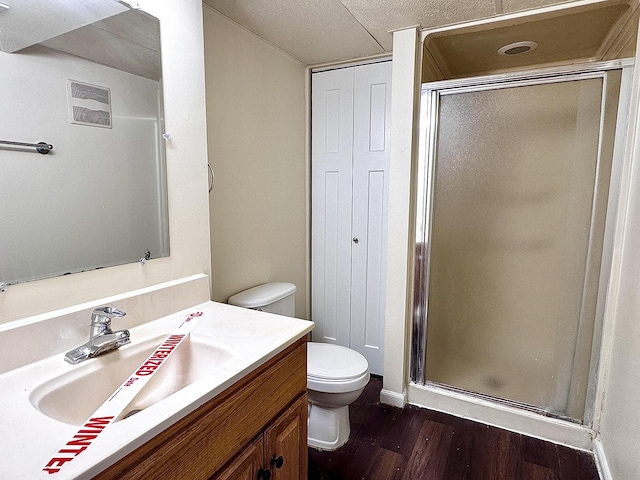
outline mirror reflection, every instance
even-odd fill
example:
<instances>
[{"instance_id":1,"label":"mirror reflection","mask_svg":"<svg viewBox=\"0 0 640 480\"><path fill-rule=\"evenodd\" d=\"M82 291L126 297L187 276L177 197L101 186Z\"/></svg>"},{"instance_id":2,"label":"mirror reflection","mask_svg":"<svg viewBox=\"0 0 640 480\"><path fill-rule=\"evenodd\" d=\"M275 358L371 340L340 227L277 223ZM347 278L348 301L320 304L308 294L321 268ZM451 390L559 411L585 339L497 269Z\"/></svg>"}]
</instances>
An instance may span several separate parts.
<instances>
[{"instance_id":1,"label":"mirror reflection","mask_svg":"<svg viewBox=\"0 0 640 480\"><path fill-rule=\"evenodd\" d=\"M144 257L158 258L169 254L161 71L159 21L150 15L113 0L88 1L66 7L43 0L1 0L6 7L0 7L0 104L0 139L8 142L45 143L53 146L46 155L33 148L0 143L0 282L12 284L137 261Z\"/></svg>"}]
</instances>

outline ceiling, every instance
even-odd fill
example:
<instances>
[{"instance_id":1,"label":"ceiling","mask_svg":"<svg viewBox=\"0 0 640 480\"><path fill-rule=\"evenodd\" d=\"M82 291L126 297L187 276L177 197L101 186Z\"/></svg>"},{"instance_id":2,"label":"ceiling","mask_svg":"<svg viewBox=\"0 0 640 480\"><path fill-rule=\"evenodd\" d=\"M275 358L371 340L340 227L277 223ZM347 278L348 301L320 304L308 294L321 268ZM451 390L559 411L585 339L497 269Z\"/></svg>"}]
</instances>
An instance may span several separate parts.
<instances>
[{"instance_id":1,"label":"ceiling","mask_svg":"<svg viewBox=\"0 0 640 480\"><path fill-rule=\"evenodd\" d=\"M491 25L464 27L457 24L563 3L555 0L203 0L206 4L306 65L318 65L388 53L392 51L392 30L418 25L424 28L454 27L427 37L424 67L435 73L422 76L431 79L452 78L490 71L503 71L526 64L562 62L568 58L593 61L606 45L615 44L615 35L638 23L628 19L639 10L636 0L598 0L575 2L570 10L527 17L516 21L496 19ZM134 23L125 1L115 0L0 0L0 49L6 52L19 51L29 45L38 43L156 80L160 73L160 56L157 25L152 22ZM540 47L523 57L500 57L494 53L502 45L517 40L536 40ZM133 37L122 33L127 29L136 33ZM626 37L635 39L635 30ZM634 48L636 42L625 40Z\"/></svg>"},{"instance_id":2,"label":"ceiling","mask_svg":"<svg viewBox=\"0 0 640 480\"><path fill-rule=\"evenodd\" d=\"M566 2L554 0L296 0L203 0L206 4L280 49L307 65L314 65L382 54L392 51L392 30L418 25L424 28L433 28L497 16Z\"/></svg>"},{"instance_id":3,"label":"ceiling","mask_svg":"<svg viewBox=\"0 0 640 480\"><path fill-rule=\"evenodd\" d=\"M77 0L73 2L66 0L2 0L0 10L0 51L11 53L78 28L128 10L127 6L114 1L106 2L102 0Z\"/></svg>"},{"instance_id":4,"label":"ceiling","mask_svg":"<svg viewBox=\"0 0 640 480\"><path fill-rule=\"evenodd\" d=\"M157 81L161 76L160 30L158 19L140 10L130 8L126 2L118 0L0 0L0 52L16 54L28 54L35 45L54 49L104 65Z\"/></svg>"},{"instance_id":5,"label":"ceiling","mask_svg":"<svg viewBox=\"0 0 640 480\"><path fill-rule=\"evenodd\" d=\"M423 64L423 81L470 77L483 74L507 72L524 68L563 65L569 63L584 63L629 57L635 54L635 43L638 21L638 4L631 5L624 2L608 2L592 5L583 5L563 11L532 15L516 20L494 22L490 25L467 27L435 33L426 37ZM510 55L497 54L501 47L523 41L533 41L537 44L534 49L522 54Z\"/></svg>"},{"instance_id":6,"label":"ceiling","mask_svg":"<svg viewBox=\"0 0 640 480\"><path fill-rule=\"evenodd\" d=\"M158 19L140 10L132 9L57 36L49 40L40 43L40 45L65 52L94 62L157 81L161 78L160 26Z\"/></svg>"}]
</instances>

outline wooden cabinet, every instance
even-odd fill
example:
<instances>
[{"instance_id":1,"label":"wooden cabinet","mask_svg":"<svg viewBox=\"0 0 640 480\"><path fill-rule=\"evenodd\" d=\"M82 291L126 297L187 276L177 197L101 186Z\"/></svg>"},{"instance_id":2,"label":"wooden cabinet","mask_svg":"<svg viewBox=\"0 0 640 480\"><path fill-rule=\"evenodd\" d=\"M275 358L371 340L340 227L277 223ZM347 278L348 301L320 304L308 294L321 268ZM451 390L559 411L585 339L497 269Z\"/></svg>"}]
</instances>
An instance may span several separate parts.
<instances>
[{"instance_id":1,"label":"wooden cabinet","mask_svg":"<svg viewBox=\"0 0 640 480\"><path fill-rule=\"evenodd\" d=\"M261 468L264 464L264 444L263 437L261 436L248 446L225 468L218 474L213 477L216 480L257 480L259 473L265 471Z\"/></svg>"},{"instance_id":2,"label":"wooden cabinet","mask_svg":"<svg viewBox=\"0 0 640 480\"><path fill-rule=\"evenodd\" d=\"M265 431L265 451L268 456L269 465L273 473L272 480L294 480L306 478L307 474L307 418L308 414L307 397L306 395L298 400Z\"/></svg>"},{"instance_id":3,"label":"wooden cabinet","mask_svg":"<svg viewBox=\"0 0 640 480\"><path fill-rule=\"evenodd\" d=\"M161 478L175 480L244 479L258 480L260 469L270 473L263 480L303 480L307 478L307 407L306 384L306 338L303 338L158 435L118 462L96 476L94 480L137 480Z\"/></svg>"},{"instance_id":4,"label":"wooden cabinet","mask_svg":"<svg viewBox=\"0 0 640 480\"><path fill-rule=\"evenodd\" d=\"M306 478L307 472L307 450L306 446L307 432L307 399L304 395L297 400L283 413L253 442L247 447L220 472L214 476L212 480L237 480L241 479L264 480L297 480Z\"/></svg>"}]
</instances>

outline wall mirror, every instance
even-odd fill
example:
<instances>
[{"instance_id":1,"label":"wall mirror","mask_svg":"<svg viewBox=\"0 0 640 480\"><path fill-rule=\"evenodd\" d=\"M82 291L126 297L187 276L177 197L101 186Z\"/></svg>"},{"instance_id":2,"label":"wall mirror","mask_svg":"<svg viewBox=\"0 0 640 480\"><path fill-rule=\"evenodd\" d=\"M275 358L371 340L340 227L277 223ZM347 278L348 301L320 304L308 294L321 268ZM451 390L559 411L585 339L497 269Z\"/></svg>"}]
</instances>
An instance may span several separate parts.
<instances>
[{"instance_id":1,"label":"wall mirror","mask_svg":"<svg viewBox=\"0 0 640 480\"><path fill-rule=\"evenodd\" d=\"M13 284L138 261L145 256L155 258L169 255L169 242L167 204L159 21L151 15L115 0L50 1L46 0L0 0L0 142L0 194L0 283ZM12 143L45 144L42 149Z\"/></svg>"}]
</instances>

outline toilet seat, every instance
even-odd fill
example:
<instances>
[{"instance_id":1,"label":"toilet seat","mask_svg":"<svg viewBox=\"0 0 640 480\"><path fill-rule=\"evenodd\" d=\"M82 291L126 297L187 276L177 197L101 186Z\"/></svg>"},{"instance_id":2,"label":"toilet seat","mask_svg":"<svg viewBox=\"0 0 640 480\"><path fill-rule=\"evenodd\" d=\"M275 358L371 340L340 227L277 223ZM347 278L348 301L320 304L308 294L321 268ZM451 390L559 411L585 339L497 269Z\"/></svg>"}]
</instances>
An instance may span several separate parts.
<instances>
[{"instance_id":1,"label":"toilet seat","mask_svg":"<svg viewBox=\"0 0 640 480\"><path fill-rule=\"evenodd\" d=\"M307 388L318 392L337 393L354 391L364 387L369 381L368 363L365 357L358 352L342 346L332 344L311 342L307 344Z\"/></svg>"}]
</instances>

